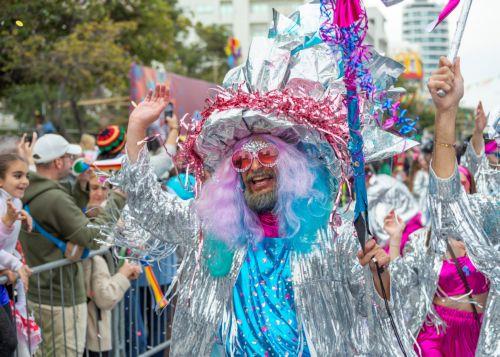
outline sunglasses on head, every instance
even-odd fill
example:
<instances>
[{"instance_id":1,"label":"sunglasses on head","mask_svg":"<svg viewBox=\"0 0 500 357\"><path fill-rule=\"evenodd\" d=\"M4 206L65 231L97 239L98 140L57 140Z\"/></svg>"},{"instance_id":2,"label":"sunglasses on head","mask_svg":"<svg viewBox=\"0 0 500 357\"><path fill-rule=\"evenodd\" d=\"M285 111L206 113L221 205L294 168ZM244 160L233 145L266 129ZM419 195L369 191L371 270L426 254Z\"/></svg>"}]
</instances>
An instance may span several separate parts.
<instances>
[{"instance_id":1,"label":"sunglasses on head","mask_svg":"<svg viewBox=\"0 0 500 357\"><path fill-rule=\"evenodd\" d=\"M238 172L246 172L252 165L254 159L257 159L260 164L265 167L274 167L277 163L279 152L278 148L274 145L266 142L255 141L246 144L240 149L233 153L231 162L234 169Z\"/></svg>"}]
</instances>

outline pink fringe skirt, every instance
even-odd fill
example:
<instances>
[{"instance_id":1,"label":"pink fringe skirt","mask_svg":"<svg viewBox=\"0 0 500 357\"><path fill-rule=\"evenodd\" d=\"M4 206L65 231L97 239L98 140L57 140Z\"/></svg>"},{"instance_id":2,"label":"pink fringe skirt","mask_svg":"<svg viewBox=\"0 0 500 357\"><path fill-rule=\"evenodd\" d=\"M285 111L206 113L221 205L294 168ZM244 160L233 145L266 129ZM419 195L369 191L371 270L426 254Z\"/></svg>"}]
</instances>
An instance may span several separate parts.
<instances>
[{"instance_id":1,"label":"pink fringe skirt","mask_svg":"<svg viewBox=\"0 0 500 357\"><path fill-rule=\"evenodd\" d=\"M414 347L417 354L423 357L450 357L454 356L467 357L474 357L480 332L480 326L476 321L472 312L458 310L437 305L433 305L437 313L446 324L446 328L437 328L432 325L424 324L417 338L417 343L419 345ZM479 314L481 323L483 314Z\"/></svg>"}]
</instances>

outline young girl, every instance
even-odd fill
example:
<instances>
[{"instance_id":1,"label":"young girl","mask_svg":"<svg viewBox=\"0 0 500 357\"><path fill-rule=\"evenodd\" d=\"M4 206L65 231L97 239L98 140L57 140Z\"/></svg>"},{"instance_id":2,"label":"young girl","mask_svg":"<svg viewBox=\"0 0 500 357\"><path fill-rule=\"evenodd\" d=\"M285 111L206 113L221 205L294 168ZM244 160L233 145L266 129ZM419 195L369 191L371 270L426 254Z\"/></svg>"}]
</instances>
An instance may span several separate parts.
<instances>
[{"instance_id":1,"label":"young girl","mask_svg":"<svg viewBox=\"0 0 500 357\"><path fill-rule=\"evenodd\" d=\"M31 218L22 208L21 200L29 183L28 176L28 164L22 157L16 154L11 153L0 155L0 270L9 277L9 281L14 283L18 275L19 279L17 285L18 297L20 301L28 287L28 279L31 273L30 269L22 263L19 253L15 250L22 221L26 224L28 230L31 230ZM12 315L7 289L3 283L0 287L0 356L10 356L16 348L16 330Z\"/></svg>"}]
</instances>

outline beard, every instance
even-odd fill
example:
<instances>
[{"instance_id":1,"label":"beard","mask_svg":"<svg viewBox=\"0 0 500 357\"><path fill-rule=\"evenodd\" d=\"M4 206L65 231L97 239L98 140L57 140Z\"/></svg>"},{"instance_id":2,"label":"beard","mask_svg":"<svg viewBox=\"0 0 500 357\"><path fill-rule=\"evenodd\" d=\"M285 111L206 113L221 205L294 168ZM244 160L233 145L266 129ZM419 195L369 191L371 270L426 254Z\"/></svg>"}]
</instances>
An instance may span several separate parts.
<instances>
[{"instance_id":1,"label":"beard","mask_svg":"<svg viewBox=\"0 0 500 357\"><path fill-rule=\"evenodd\" d=\"M258 214L272 211L277 203L277 187L275 186L273 190L263 193L255 192L250 188L253 178L262 176L266 176L275 180L275 184L276 186L276 173L274 169L268 168L260 168L251 173L244 179L245 183L244 197L248 207L253 211Z\"/></svg>"},{"instance_id":2,"label":"beard","mask_svg":"<svg viewBox=\"0 0 500 357\"><path fill-rule=\"evenodd\" d=\"M272 211L276 205L277 201L277 194L276 189L265 193L257 193L251 192L248 189L244 191L244 197L247 204L249 208L253 211L258 214Z\"/></svg>"}]
</instances>

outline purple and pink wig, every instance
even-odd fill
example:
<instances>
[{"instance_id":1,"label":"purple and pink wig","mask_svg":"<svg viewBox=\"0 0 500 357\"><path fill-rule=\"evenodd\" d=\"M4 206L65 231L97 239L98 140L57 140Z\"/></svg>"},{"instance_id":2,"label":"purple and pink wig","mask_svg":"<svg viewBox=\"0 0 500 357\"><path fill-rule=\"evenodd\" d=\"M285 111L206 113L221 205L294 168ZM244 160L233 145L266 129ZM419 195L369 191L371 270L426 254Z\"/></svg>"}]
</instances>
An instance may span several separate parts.
<instances>
[{"instance_id":1,"label":"purple and pink wig","mask_svg":"<svg viewBox=\"0 0 500 357\"><path fill-rule=\"evenodd\" d=\"M234 170L231 164L231 156L234 151L240 149L243 145L257 136L277 146L279 153L276 169L277 173L277 203L272 213L278 217L280 238L290 238L294 249L307 252L311 249L319 229L326 229L333 204L333 200L336 182L327 172L325 166L316 159L309 157L294 146L276 137L269 135L253 135L238 142L234 147L230 155L223 160L212 176L203 186L195 205L198 215L201 219L205 238L212 239L224 243L230 250L245 244L262 240L264 233L257 214L248 208L244 196L245 188L239 173Z\"/></svg>"}]
</instances>

